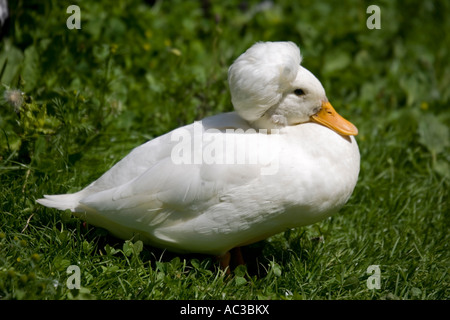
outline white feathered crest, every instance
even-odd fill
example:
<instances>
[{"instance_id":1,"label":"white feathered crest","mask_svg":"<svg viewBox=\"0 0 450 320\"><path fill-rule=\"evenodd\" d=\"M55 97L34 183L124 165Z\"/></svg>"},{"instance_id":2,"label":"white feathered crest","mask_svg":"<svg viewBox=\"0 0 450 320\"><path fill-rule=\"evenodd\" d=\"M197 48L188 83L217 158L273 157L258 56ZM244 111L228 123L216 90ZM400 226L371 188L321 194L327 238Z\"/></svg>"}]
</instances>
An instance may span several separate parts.
<instances>
[{"instance_id":1,"label":"white feathered crest","mask_svg":"<svg viewBox=\"0 0 450 320\"><path fill-rule=\"evenodd\" d=\"M299 69L302 58L298 46L292 42L259 42L250 48L235 61L228 71L228 79L232 101L235 109L241 117L250 122L257 120L270 108L278 103L282 99L282 94L295 79Z\"/></svg>"}]
</instances>

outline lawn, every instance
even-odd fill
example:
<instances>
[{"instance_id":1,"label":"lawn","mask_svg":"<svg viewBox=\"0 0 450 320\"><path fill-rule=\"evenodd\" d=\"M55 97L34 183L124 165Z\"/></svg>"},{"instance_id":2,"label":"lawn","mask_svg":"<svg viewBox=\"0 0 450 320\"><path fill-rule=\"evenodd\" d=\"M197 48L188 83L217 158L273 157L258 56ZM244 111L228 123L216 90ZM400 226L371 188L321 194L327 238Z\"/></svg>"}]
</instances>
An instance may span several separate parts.
<instances>
[{"instance_id":1,"label":"lawn","mask_svg":"<svg viewBox=\"0 0 450 320\"><path fill-rule=\"evenodd\" d=\"M2 32L0 50L0 299L393 299L441 300L450 298L450 212L449 208L450 150L449 132L450 74L450 3L445 1L291 1L143 1L9 0L11 17ZM232 110L226 78L228 66L254 42L292 40L301 47L304 65L322 81L329 99L338 112L357 126L361 161L360 177L352 197L339 213L315 225L291 230L245 248L247 263L226 277L213 257L200 255L179 255L143 245L140 241L115 239L104 230L88 225L66 213L40 206L34 201L43 195L78 191L97 178L136 146L178 127L208 116ZM380 7L380 29L369 29L365 21L372 15L365 10L371 3ZM65 11L74 4L80 7L81 29L69 29L66 24L71 14ZM80 267L80 289L70 289L71 275L67 270L70 265ZM367 286L376 274L366 272L370 266L378 266L380 287Z\"/></svg>"}]
</instances>

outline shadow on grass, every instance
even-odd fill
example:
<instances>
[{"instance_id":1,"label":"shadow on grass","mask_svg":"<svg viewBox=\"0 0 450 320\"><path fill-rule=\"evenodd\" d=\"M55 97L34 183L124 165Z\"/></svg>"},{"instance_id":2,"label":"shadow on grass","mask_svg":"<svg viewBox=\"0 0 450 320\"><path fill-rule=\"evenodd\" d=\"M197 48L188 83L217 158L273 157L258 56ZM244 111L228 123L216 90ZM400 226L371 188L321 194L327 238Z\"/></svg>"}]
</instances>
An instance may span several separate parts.
<instances>
[{"instance_id":1,"label":"shadow on grass","mask_svg":"<svg viewBox=\"0 0 450 320\"><path fill-rule=\"evenodd\" d=\"M306 232L299 232L292 236L290 232L273 237L269 240L265 240L249 245L240 248L241 250L247 272L250 277L263 278L267 275L273 263L277 264L283 268L288 266L292 260L297 260L308 261L314 253L316 248L322 243L321 237L315 238L309 238ZM156 262L169 263L175 259L179 259L186 262L186 266L190 268L203 268L214 272L219 269L219 262L217 257L211 255L196 253L181 254L148 245L144 245L139 257L142 262L156 268ZM87 225L82 222L80 230L88 240L96 243L96 250L95 254L104 254L104 247L109 246L118 250L122 248L124 244L124 240L119 239L111 235L107 230ZM235 256L231 254L230 268L232 272L240 265Z\"/></svg>"}]
</instances>

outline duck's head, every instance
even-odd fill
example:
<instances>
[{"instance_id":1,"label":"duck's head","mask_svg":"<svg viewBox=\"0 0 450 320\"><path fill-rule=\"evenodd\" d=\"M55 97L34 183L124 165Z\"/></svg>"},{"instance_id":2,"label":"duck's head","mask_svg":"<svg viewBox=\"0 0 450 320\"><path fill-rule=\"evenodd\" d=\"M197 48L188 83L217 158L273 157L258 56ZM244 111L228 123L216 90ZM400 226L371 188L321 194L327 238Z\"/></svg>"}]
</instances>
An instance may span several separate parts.
<instances>
[{"instance_id":1,"label":"duck's head","mask_svg":"<svg viewBox=\"0 0 450 320\"><path fill-rule=\"evenodd\" d=\"M319 123L343 135L355 135L359 132L356 127L337 113L328 101L324 88L318 79L309 71L300 65L302 59L299 48L292 42L260 42L253 45L232 64L228 72L228 78L233 106L238 114L255 128L262 129L270 129L290 126L312 121Z\"/></svg>"}]
</instances>

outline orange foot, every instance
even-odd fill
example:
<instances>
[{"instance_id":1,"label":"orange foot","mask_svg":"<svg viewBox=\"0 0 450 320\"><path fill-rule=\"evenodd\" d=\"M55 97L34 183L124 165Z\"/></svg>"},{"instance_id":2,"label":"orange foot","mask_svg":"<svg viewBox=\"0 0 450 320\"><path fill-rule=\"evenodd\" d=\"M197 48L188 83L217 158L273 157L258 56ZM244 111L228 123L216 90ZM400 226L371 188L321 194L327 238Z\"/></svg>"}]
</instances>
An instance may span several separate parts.
<instances>
[{"instance_id":1,"label":"orange foot","mask_svg":"<svg viewBox=\"0 0 450 320\"><path fill-rule=\"evenodd\" d=\"M220 267L223 270L225 270L226 274L230 274L230 262L235 266L241 265L245 264L242 253L240 247L236 247L229 251L224 254L217 257L219 261Z\"/></svg>"}]
</instances>

